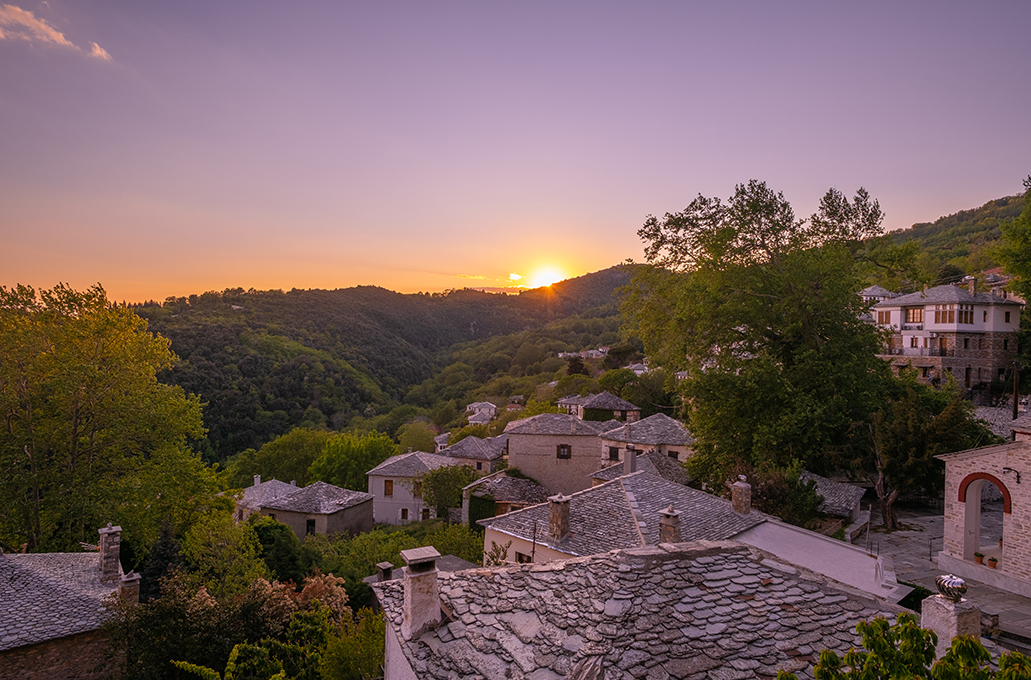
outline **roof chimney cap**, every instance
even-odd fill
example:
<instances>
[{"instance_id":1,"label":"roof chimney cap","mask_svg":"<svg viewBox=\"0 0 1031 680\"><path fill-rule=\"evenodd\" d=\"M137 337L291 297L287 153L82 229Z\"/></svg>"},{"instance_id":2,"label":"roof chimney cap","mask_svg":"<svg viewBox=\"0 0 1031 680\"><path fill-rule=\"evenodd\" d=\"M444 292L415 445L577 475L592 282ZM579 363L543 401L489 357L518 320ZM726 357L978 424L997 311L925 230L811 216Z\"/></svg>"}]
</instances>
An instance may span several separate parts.
<instances>
[{"instance_id":1,"label":"roof chimney cap","mask_svg":"<svg viewBox=\"0 0 1031 680\"><path fill-rule=\"evenodd\" d=\"M415 567L422 565L430 565L426 568L432 568L434 562L442 556L433 546L425 546L401 551L400 555L408 567L417 570L422 570Z\"/></svg>"}]
</instances>

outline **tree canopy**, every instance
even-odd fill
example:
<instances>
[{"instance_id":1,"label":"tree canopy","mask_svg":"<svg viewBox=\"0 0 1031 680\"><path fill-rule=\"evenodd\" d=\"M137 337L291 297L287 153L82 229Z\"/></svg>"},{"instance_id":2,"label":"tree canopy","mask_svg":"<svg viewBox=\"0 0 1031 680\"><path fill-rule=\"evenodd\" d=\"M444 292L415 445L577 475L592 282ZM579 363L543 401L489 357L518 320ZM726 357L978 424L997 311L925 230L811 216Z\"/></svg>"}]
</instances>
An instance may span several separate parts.
<instances>
[{"instance_id":1,"label":"tree canopy","mask_svg":"<svg viewBox=\"0 0 1031 680\"><path fill-rule=\"evenodd\" d=\"M322 454L311 466L309 473L311 481L323 481L346 489L365 490L368 486L367 472L398 452L397 447L389 437L381 433L375 432L365 435L358 435L347 433L336 435L326 443Z\"/></svg>"}]
</instances>

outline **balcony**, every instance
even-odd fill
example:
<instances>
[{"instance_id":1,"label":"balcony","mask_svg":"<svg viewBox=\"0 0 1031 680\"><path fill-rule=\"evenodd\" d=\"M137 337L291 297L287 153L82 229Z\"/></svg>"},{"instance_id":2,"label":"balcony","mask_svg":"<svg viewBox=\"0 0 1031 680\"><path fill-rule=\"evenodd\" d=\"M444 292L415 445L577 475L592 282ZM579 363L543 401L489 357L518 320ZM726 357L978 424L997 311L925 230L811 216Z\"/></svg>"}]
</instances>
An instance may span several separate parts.
<instances>
[{"instance_id":1,"label":"balcony","mask_svg":"<svg viewBox=\"0 0 1031 680\"><path fill-rule=\"evenodd\" d=\"M896 356L931 357L951 357L955 356L955 350L951 349L931 348L911 348L913 347L899 348L888 348L885 354Z\"/></svg>"},{"instance_id":2,"label":"balcony","mask_svg":"<svg viewBox=\"0 0 1031 680\"><path fill-rule=\"evenodd\" d=\"M906 331L922 331L924 327L922 323L918 324L904 324L901 326L901 330Z\"/></svg>"}]
</instances>

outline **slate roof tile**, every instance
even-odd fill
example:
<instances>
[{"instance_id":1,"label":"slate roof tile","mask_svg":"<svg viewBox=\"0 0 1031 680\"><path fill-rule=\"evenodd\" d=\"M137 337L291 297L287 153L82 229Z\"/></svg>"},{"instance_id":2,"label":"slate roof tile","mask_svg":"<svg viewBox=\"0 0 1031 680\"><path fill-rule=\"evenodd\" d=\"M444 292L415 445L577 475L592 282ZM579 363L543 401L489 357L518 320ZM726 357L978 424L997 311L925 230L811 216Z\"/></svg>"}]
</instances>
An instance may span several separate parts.
<instances>
[{"instance_id":1,"label":"slate roof tile","mask_svg":"<svg viewBox=\"0 0 1031 680\"><path fill-rule=\"evenodd\" d=\"M370 475L389 476L398 477L414 477L439 468L458 464L453 458L440 454L421 452L410 452L389 458L365 474Z\"/></svg>"},{"instance_id":2,"label":"slate roof tile","mask_svg":"<svg viewBox=\"0 0 1031 680\"><path fill-rule=\"evenodd\" d=\"M296 492L298 488L295 484L291 484L275 479L273 479L244 489L242 498L240 505L250 508L259 508L265 503L269 502L276 498Z\"/></svg>"},{"instance_id":3,"label":"slate roof tile","mask_svg":"<svg viewBox=\"0 0 1031 680\"><path fill-rule=\"evenodd\" d=\"M290 494L278 497L262 505L265 509L315 514L332 514L341 510L370 501L374 498L373 494L341 488L324 482L319 481L311 484Z\"/></svg>"},{"instance_id":4,"label":"slate roof tile","mask_svg":"<svg viewBox=\"0 0 1031 680\"><path fill-rule=\"evenodd\" d=\"M680 446L694 444L694 438L684 425L675 419L660 413L648 417L636 422L623 424L616 428L603 432L600 436L604 439L620 442L631 443L636 445L657 446L662 444Z\"/></svg>"},{"instance_id":5,"label":"slate roof tile","mask_svg":"<svg viewBox=\"0 0 1031 680\"><path fill-rule=\"evenodd\" d=\"M930 288L926 290L899 296L889 300L885 300L873 305L873 309L911 305L942 304L958 304L1014 305L1019 306L1020 303L988 293L982 293L971 294L967 288L953 285L943 285Z\"/></svg>"},{"instance_id":6,"label":"slate roof tile","mask_svg":"<svg viewBox=\"0 0 1031 680\"><path fill-rule=\"evenodd\" d=\"M511 422L506 426L505 433L510 434L573 435L592 436L597 436L602 432L613 429L622 423L616 420L611 420L602 422L581 420L569 414L557 414L549 413L529 417Z\"/></svg>"},{"instance_id":7,"label":"slate roof tile","mask_svg":"<svg viewBox=\"0 0 1031 680\"><path fill-rule=\"evenodd\" d=\"M801 479L807 481L815 481L817 493L823 497L819 511L828 515L839 517L849 517L865 493L864 489L850 484L837 482L807 471L803 471L799 474Z\"/></svg>"},{"instance_id":8,"label":"slate roof tile","mask_svg":"<svg viewBox=\"0 0 1031 680\"><path fill-rule=\"evenodd\" d=\"M457 458L487 461L493 461L501 459L505 452L508 439L507 433L502 435L485 439L474 436L469 436L450 446L440 451L439 455Z\"/></svg>"},{"instance_id":9,"label":"slate roof tile","mask_svg":"<svg viewBox=\"0 0 1031 680\"><path fill-rule=\"evenodd\" d=\"M666 455L656 451L637 455L637 470L653 474L678 484L686 485L690 482L690 478L682 464ZM592 479L606 481L610 481L624 475L624 463L618 463L591 474Z\"/></svg>"}]
</instances>

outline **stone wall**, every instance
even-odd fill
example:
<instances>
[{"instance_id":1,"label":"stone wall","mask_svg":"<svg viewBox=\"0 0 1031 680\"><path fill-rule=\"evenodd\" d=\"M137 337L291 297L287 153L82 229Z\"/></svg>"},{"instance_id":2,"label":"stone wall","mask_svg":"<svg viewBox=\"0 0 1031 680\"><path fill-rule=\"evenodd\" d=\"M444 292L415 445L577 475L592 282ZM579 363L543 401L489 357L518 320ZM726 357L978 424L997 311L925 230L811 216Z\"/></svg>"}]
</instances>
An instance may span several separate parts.
<instances>
[{"instance_id":1,"label":"stone wall","mask_svg":"<svg viewBox=\"0 0 1031 680\"><path fill-rule=\"evenodd\" d=\"M566 495L591 487L591 474L600 468L599 452L600 438L594 435L550 434L523 434L509 433L509 466L516 468L545 487L552 494L561 493ZM571 456L567 459L557 459L557 446L562 444L571 446Z\"/></svg>"},{"instance_id":2,"label":"stone wall","mask_svg":"<svg viewBox=\"0 0 1031 680\"><path fill-rule=\"evenodd\" d=\"M105 658L107 640L98 630L0 652L0 678L24 680L93 680L106 677L118 667L117 660Z\"/></svg>"}]
</instances>

